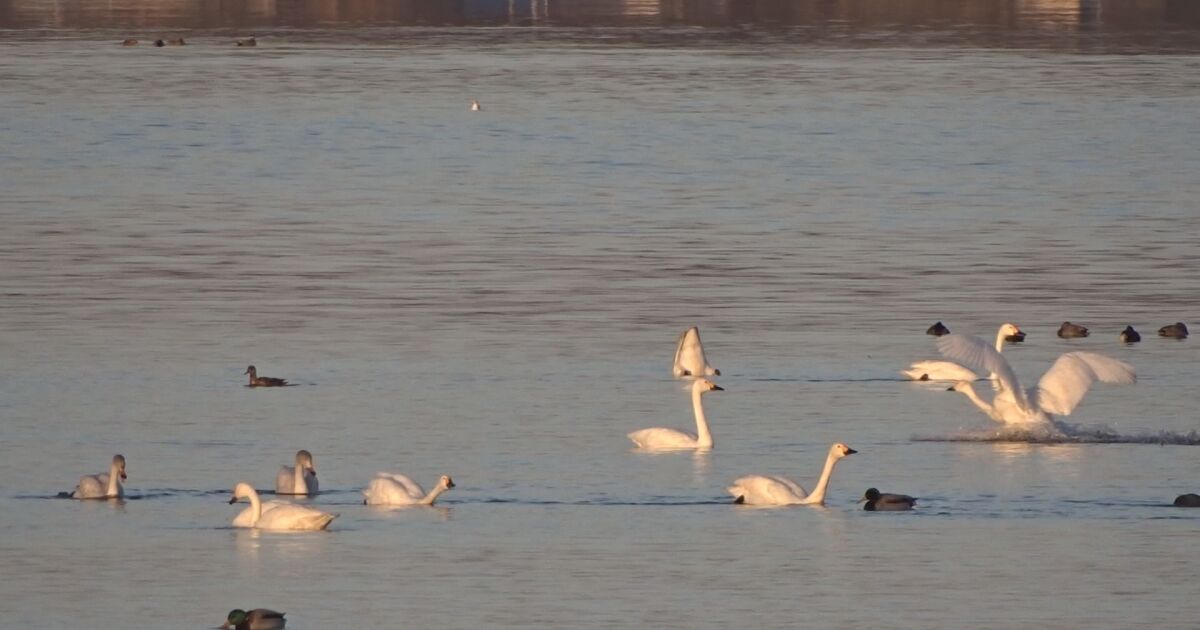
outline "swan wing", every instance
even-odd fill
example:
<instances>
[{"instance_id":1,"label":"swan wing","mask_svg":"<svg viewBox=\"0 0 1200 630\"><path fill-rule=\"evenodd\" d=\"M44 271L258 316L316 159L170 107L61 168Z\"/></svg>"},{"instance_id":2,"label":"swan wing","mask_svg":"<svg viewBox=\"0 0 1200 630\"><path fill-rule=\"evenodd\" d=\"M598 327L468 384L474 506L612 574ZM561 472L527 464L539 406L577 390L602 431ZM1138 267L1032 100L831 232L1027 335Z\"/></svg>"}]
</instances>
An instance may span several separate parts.
<instances>
[{"instance_id":1,"label":"swan wing","mask_svg":"<svg viewBox=\"0 0 1200 630\"><path fill-rule=\"evenodd\" d=\"M425 493L424 489L418 484L410 478L405 475L398 473L380 472L376 474L378 477L392 480L402 486L409 495L416 497L423 497Z\"/></svg>"},{"instance_id":2,"label":"swan wing","mask_svg":"<svg viewBox=\"0 0 1200 630\"><path fill-rule=\"evenodd\" d=\"M787 505L797 503L807 495L804 489L787 478L761 475L750 475L739 478L727 489L735 499L740 497L742 502L749 505Z\"/></svg>"},{"instance_id":3,"label":"swan wing","mask_svg":"<svg viewBox=\"0 0 1200 630\"><path fill-rule=\"evenodd\" d=\"M972 381L978 379L979 375L969 368L950 361L930 360L913 362L908 368L900 373L914 380L963 381Z\"/></svg>"},{"instance_id":4,"label":"swan wing","mask_svg":"<svg viewBox=\"0 0 1200 630\"><path fill-rule=\"evenodd\" d=\"M102 474L98 475L88 475L81 477L75 489L72 494L73 498L81 499L86 498L97 498L104 497L107 491L107 474Z\"/></svg>"},{"instance_id":5,"label":"swan wing","mask_svg":"<svg viewBox=\"0 0 1200 630\"><path fill-rule=\"evenodd\" d=\"M1061 355L1039 381L1038 386L1029 391L1032 404L1048 413L1059 415L1069 415L1078 405L1091 386L1097 381L1115 384L1131 384L1137 382L1134 369L1124 362L1091 352L1071 352Z\"/></svg>"},{"instance_id":6,"label":"swan wing","mask_svg":"<svg viewBox=\"0 0 1200 630\"><path fill-rule=\"evenodd\" d=\"M282 503L268 511L264 504L264 511L256 526L262 529L303 530L313 530L324 529L337 515L327 513L316 509L294 504Z\"/></svg>"},{"instance_id":7,"label":"swan wing","mask_svg":"<svg viewBox=\"0 0 1200 630\"><path fill-rule=\"evenodd\" d=\"M683 331L678 338L673 367L673 373L676 377L685 376L700 376L718 374L716 370L709 365L706 359L697 327L693 326Z\"/></svg>"},{"instance_id":8,"label":"swan wing","mask_svg":"<svg viewBox=\"0 0 1200 630\"><path fill-rule=\"evenodd\" d=\"M977 337L955 334L941 336L937 341L938 350L947 358L973 369L995 375L998 392L1009 395L1020 408L1029 410L1029 405L1015 373L1005 358L991 345Z\"/></svg>"},{"instance_id":9,"label":"swan wing","mask_svg":"<svg viewBox=\"0 0 1200 630\"><path fill-rule=\"evenodd\" d=\"M276 494L295 494L294 481L294 468L290 466L282 466L277 474L276 485Z\"/></svg>"},{"instance_id":10,"label":"swan wing","mask_svg":"<svg viewBox=\"0 0 1200 630\"><path fill-rule=\"evenodd\" d=\"M417 499L412 496L407 488L389 476L376 476L363 492L366 504L371 505L409 505L415 503Z\"/></svg>"},{"instance_id":11,"label":"swan wing","mask_svg":"<svg viewBox=\"0 0 1200 630\"><path fill-rule=\"evenodd\" d=\"M626 435L638 448L647 449L673 449L698 448L698 439L696 435L669 428L657 427L632 432Z\"/></svg>"}]
</instances>

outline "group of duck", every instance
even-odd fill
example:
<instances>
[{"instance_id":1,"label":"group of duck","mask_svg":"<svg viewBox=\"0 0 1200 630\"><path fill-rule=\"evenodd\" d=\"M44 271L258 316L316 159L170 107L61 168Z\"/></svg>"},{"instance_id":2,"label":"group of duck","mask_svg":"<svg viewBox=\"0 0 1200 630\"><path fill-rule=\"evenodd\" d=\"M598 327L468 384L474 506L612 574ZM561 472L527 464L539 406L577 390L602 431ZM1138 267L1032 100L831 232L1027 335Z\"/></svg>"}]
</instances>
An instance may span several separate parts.
<instances>
[{"instance_id":1,"label":"group of duck","mask_svg":"<svg viewBox=\"0 0 1200 630\"><path fill-rule=\"evenodd\" d=\"M174 46L183 46L187 44L183 37L178 38L164 39L156 39L152 42L155 47ZM252 36L247 38L239 39L234 42L237 47L257 47L257 42L256 37ZM135 38L125 38L119 45L126 47L139 46L142 42Z\"/></svg>"}]
</instances>

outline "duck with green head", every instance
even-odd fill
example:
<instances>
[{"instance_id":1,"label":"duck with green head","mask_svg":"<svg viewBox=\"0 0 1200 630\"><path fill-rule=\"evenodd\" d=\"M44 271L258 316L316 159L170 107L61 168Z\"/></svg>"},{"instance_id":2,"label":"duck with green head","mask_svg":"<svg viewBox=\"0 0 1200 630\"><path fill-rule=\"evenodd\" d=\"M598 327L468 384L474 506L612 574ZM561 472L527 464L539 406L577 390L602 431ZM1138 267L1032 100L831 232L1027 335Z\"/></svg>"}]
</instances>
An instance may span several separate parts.
<instances>
[{"instance_id":1,"label":"duck with green head","mask_svg":"<svg viewBox=\"0 0 1200 630\"><path fill-rule=\"evenodd\" d=\"M255 609L248 611L240 609L234 609L228 614L226 622L217 629L222 630L282 630L286 624L283 613L267 609Z\"/></svg>"}]
</instances>

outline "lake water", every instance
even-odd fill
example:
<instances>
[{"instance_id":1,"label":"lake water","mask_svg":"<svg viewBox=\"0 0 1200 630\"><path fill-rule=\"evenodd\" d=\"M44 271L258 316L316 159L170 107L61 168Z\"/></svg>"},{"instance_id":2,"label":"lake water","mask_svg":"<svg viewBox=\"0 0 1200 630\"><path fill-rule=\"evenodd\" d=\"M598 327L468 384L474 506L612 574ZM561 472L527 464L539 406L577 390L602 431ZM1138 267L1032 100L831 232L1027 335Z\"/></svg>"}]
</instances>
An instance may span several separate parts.
<instances>
[{"instance_id":1,"label":"lake water","mask_svg":"<svg viewBox=\"0 0 1200 630\"><path fill-rule=\"evenodd\" d=\"M221 3L77 3L0 1L0 559L0 619L15 628L213 627L234 607L286 610L290 628L670 627L1191 628L1200 512L1168 507L1176 494L1200 491L1194 385L1200 374L1196 342L1156 338L1158 326L1196 320L1200 283L1200 19L1180 2L1104 2L826 3L515 3L511 14L474 4ZM1086 348L1133 363L1139 384L1094 387L1070 421L1119 436L1116 443L1032 444L976 441L991 425L963 396L897 378L907 362L937 355L925 328L935 321L990 338L1001 321L1016 321L1030 337L1005 352L1029 385L1062 352ZM231 529L230 488L242 480L267 490L298 448L312 450L325 492L310 502L341 514L328 532L282 535ZM669 373L676 334L695 323L726 390L704 398L717 445L710 455L632 453L625 433L648 426L692 426L688 395ZM732 506L723 488L743 473L787 474L810 486L835 440L860 450L837 467L826 508L757 509ZM432 508L392 511L363 507L359 492L377 469L405 472L427 485L446 472L459 484ZM127 502L79 502L52 498L120 452L128 459ZM865 513L854 503L869 485L922 497L914 513ZM268 391L243 387L246 364L301 385ZM1062 341L1053 334L1064 319L1090 326L1091 338ZM1145 336L1128 347L1115 337L1129 323ZM181 35L189 45L157 49L146 42ZM253 33L257 48L232 46Z\"/></svg>"}]
</instances>

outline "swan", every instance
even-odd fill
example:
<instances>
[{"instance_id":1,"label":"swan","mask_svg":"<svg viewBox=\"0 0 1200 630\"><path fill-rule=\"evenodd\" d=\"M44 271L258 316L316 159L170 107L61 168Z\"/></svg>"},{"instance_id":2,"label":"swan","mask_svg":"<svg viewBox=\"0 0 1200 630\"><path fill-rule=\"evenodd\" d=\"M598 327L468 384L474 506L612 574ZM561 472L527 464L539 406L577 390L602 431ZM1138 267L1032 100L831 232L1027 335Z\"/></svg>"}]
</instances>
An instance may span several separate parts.
<instances>
[{"instance_id":1,"label":"swan","mask_svg":"<svg viewBox=\"0 0 1200 630\"><path fill-rule=\"evenodd\" d=\"M249 365L244 373L249 376L249 387L280 387L290 385L286 379L270 377L261 377L257 376L255 365Z\"/></svg>"},{"instance_id":2,"label":"swan","mask_svg":"<svg viewBox=\"0 0 1200 630\"><path fill-rule=\"evenodd\" d=\"M455 483L449 475L442 475L431 491L427 493L417 484L405 475L395 473L379 472L362 493L365 497L364 504L369 505L433 505L440 494L455 487Z\"/></svg>"},{"instance_id":3,"label":"swan","mask_svg":"<svg viewBox=\"0 0 1200 630\"><path fill-rule=\"evenodd\" d=\"M876 488L871 487L867 490L862 498L858 501L865 504L863 509L866 511L898 511L911 510L918 499L909 495L886 493L882 493Z\"/></svg>"},{"instance_id":4,"label":"swan","mask_svg":"<svg viewBox=\"0 0 1200 630\"><path fill-rule=\"evenodd\" d=\"M119 498L124 497L123 488L120 482L126 480L126 461L123 455L117 454L112 457L109 472L95 475L86 475L81 477L76 487L72 493L70 498L81 499L96 499Z\"/></svg>"},{"instance_id":5,"label":"swan","mask_svg":"<svg viewBox=\"0 0 1200 630\"><path fill-rule=\"evenodd\" d=\"M843 458L858 452L842 443L835 443L830 447L821 476L811 494L790 479L780 476L749 475L737 479L727 490L735 499L735 503L753 505L824 505L825 496L834 467Z\"/></svg>"},{"instance_id":6,"label":"swan","mask_svg":"<svg viewBox=\"0 0 1200 630\"><path fill-rule=\"evenodd\" d=\"M276 494L289 495L316 495L320 489L311 453L306 450L301 450L296 453L294 467L282 466L277 474L276 485Z\"/></svg>"},{"instance_id":7,"label":"swan","mask_svg":"<svg viewBox=\"0 0 1200 630\"><path fill-rule=\"evenodd\" d=\"M339 515L324 512L313 508L289 503L274 501L263 504L254 488L247 483L241 481L235 487L229 503L233 504L244 498L249 499L250 505L233 519L233 526L271 530L323 530Z\"/></svg>"},{"instance_id":8,"label":"swan","mask_svg":"<svg viewBox=\"0 0 1200 630\"><path fill-rule=\"evenodd\" d=\"M1186 493L1178 496L1172 504L1177 507L1200 507L1200 495L1193 493Z\"/></svg>"},{"instance_id":9,"label":"swan","mask_svg":"<svg viewBox=\"0 0 1200 630\"><path fill-rule=\"evenodd\" d=\"M1119 340L1124 343L1133 343L1140 342L1141 340L1140 334L1131 326L1127 326L1119 335Z\"/></svg>"},{"instance_id":10,"label":"swan","mask_svg":"<svg viewBox=\"0 0 1200 630\"><path fill-rule=\"evenodd\" d=\"M692 326L681 333L678 339L673 366L673 373L676 377L691 376L695 377L721 375L720 371L708 364L704 352L700 338L698 327Z\"/></svg>"},{"instance_id":11,"label":"swan","mask_svg":"<svg viewBox=\"0 0 1200 630\"><path fill-rule=\"evenodd\" d=\"M278 612L267 609L255 609L248 611L240 609L234 609L228 614L226 622L217 630L282 630L286 624L285 613Z\"/></svg>"},{"instance_id":12,"label":"swan","mask_svg":"<svg viewBox=\"0 0 1200 630\"><path fill-rule=\"evenodd\" d=\"M938 337L948 334L951 332L941 321L937 321L936 323L928 328L926 332L927 335Z\"/></svg>"},{"instance_id":13,"label":"swan","mask_svg":"<svg viewBox=\"0 0 1200 630\"><path fill-rule=\"evenodd\" d=\"M980 377L974 371L957 363L940 360L927 360L912 363L907 370L900 372L912 380L929 381L974 381ZM1004 323L999 327L995 342L996 351L1001 352L1004 344L1011 337L1015 340L1023 340L1025 335L1014 323Z\"/></svg>"},{"instance_id":14,"label":"swan","mask_svg":"<svg viewBox=\"0 0 1200 630\"><path fill-rule=\"evenodd\" d=\"M722 387L704 378L698 378L691 384L691 393L697 433L693 434L669 428L658 427L639 430L626 434L638 448L653 450L690 449L709 450L714 445L700 397L710 391L725 391Z\"/></svg>"},{"instance_id":15,"label":"swan","mask_svg":"<svg viewBox=\"0 0 1200 630\"><path fill-rule=\"evenodd\" d=\"M1070 323L1069 321L1064 321L1057 332L1057 336L1061 338L1071 338L1088 337L1090 333L1086 327Z\"/></svg>"},{"instance_id":16,"label":"swan","mask_svg":"<svg viewBox=\"0 0 1200 630\"><path fill-rule=\"evenodd\" d=\"M472 100L470 108L470 111L475 112L482 111L482 108L478 100Z\"/></svg>"},{"instance_id":17,"label":"swan","mask_svg":"<svg viewBox=\"0 0 1200 630\"><path fill-rule=\"evenodd\" d=\"M1158 336L1177 339L1185 339L1188 335L1188 330L1185 324L1181 322L1177 322L1177 323L1165 326L1158 330Z\"/></svg>"},{"instance_id":18,"label":"swan","mask_svg":"<svg viewBox=\"0 0 1200 630\"><path fill-rule=\"evenodd\" d=\"M961 335L949 335L938 340L938 350L949 358L975 368L996 374L996 393L991 403L981 400L969 381L958 382L949 390L962 392L978 407L997 422L1012 426L1058 430L1053 421L1053 415L1069 415L1078 405L1086 393L1096 381L1117 384L1131 384L1136 382L1135 370L1124 362L1091 352L1071 352L1060 355L1053 365L1043 375L1036 386L1026 390L1022 388L1012 368L1000 353L978 338Z\"/></svg>"}]
</instances>

